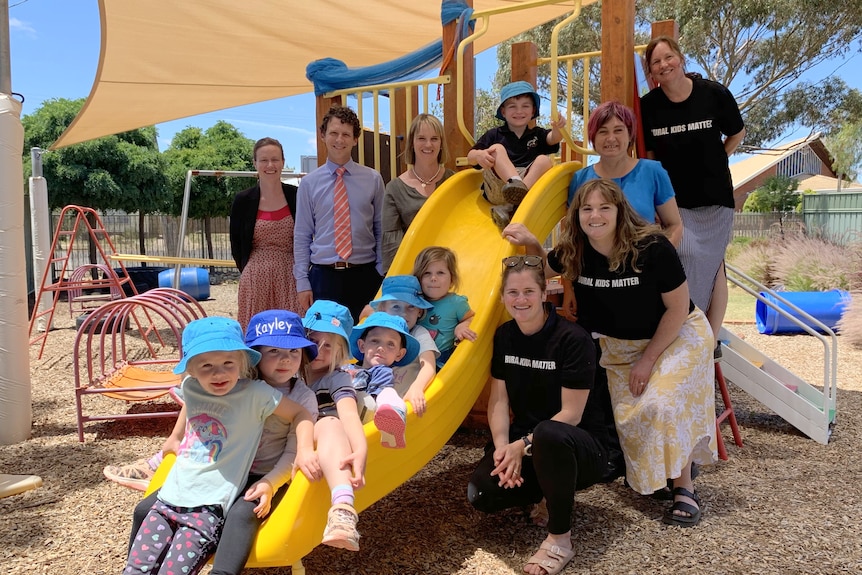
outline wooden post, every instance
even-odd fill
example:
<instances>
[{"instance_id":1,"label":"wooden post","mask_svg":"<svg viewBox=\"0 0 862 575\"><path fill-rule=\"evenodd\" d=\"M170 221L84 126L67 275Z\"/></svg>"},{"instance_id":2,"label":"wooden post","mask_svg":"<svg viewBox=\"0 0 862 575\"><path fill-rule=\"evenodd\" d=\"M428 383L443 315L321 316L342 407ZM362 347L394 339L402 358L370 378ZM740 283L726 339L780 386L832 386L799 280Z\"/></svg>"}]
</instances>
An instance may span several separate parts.
<instances>
[{"instance_id":1,"label":"wooden post","mask_svg":"<svg viewBox=\"0 0 862 575\"><path fill-rule=\"evenodd\" d=\"M633 105L634 93L634 38L635 0L604 0L602 4L602 45L601 68L601 101L616 100L630 107Z\"/></svg>"},{"instance_id":2,"label":"wooden post","mask_svg":"<svg viewBox=\"0 0 862 575\"><path fill-rule=\"evenodd\" d=\"M317 154L318 166L324 165L327 157L327 150L320 133L320 127L323 118L332 106L340 106L344 105L342 96L337 96L333 98L328 98L324 96L316 96L316 121L314 130L317 135Z\"/></svg>"},{"instance_id":3,"label":"wooden post","mask_svg":"<svg viewBox=\"0 0 862 575\"><path fill-rule=\"evenodd\" d=\"M666 20L662 21L658 21L651 24L651 37L655 38L662 35L670 37L678 41L679 37L679 27L677 21L673 20Z\"/></svg>"},{"instance_id":4,"label":"wooden post","mask_svg":"<svg viewBox=\"0 0 862 575\"><path fill-rule=\"evenodd\" d=\"M532 42L519 42L511 45L511 81L528 81L535 89L537 81L537 65L538 55L536 45Z\"/></svg>"},{"instance_id":5,"label":"wooden post","mask_svg":"<svg viewBox=\"0 0 862 575\"><path fill-rule=\"evenodd\" d=\"M447 167L455 169L455 160L460 157L465 157L471 148L471 144L464 138L458 126L457 115L457 94L459 89L458 85L457 64L457 47L453 47L459 23L455 21L443 27L443 51L445 55L450 50L454 50L452 59L442 73L450 75L451 80L449 84L444 85L443 91L444 97L444 116L443 121L446 139L450 154L450 161ZM463 115L466 128L471 133L474 129L474 100L475 88L474 53L472 43L464 50L463 86L459 87L463 94ZM466 0L467 6L472 8L474 0Z\"/></svg>"},{"instance_id":6,"label":"wooden post","mask_svg":"<svg viewBox=\"0 0 862 575\"><path fill-rule=\"evenodd\" d=\"M406 170L406 163L404 153L408 146L407 137L410 125L415 117L419 114L418 105L418 88L414 86L407 88L397 88L391 97L395 98L395 112L396 116L392 122L396 145L396 164L393 178L402 173Z\"/></svg>"}]
</instances>

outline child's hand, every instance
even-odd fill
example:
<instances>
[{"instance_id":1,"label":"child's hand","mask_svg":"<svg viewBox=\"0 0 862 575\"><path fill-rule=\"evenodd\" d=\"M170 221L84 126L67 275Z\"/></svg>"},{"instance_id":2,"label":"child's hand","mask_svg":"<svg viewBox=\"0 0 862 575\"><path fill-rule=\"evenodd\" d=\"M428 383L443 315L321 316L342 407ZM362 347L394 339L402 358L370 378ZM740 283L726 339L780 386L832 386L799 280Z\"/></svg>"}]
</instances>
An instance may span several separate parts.
<instances>
[{"instance_id":1,"label":"child's hand","mask_svg":"<svg viewBox=\"0 0 862 575\"><path fill-rule=\"evenodd\" d=\"M351 469L351 475L350 480L351 486L355 489L359 489L365 485L364 469L365 467L365 455L361 456L355 452L352 452L340 462L340 469Z\"/></svg>"},{"instance_id":2,"label":"child's hand","mask_svg":"<svg viewBox=\"0 0 862 575\"><path fill-rule=\"evenodd\" d=\"M179 448L181 444L181 440L177 438L170 434L165 440L162 446L162 453L174 453L175 455L179 453Z\"/></svg>"},{"instance_id":3,"label":"child's hand","mask_svg":"<svg viewBox=\"0 0 862 575\"><path fill-rule=\"evenodd\" d=\"M421 417L426 410L426 402L423 390L414 390L410 388L404 397L405 402L410 402L417 416Z\"/></svg>"},{"instance_id":4,"label":"child's hand","mask_svg":"<svg viewBox=\"0 0 862 575\"><path fill-rule=\"evenodd\" d=\"M292 477L295 475L298 468L306 477L311 482L319 480L322 476L322 471L320 465L318 456L315 451L300 450L297 455L294 461L294 465Z\"/></svg>"},{"instance_id":5,"label":"child's hand","mask_svg":"<svg viewBox=\"0 0 862 575\"><path fill-rule=\"evenodd\" d=\"M474 331L470 329L468 322L462 322L457 325L454 331L454 335L458 341L464 340L475 341L477 337L477 335Z\"/></svg>"},{"instance_id":6,"label":"child's hand","mask_svg":"<svg viewBox=\"0 0 862 575\"><path fill-rule=\"evenodd\" d=\"M550 124L552 130L560 131L565 127L566 123L566 118L562 115L558 113L556 120L552 120Z\"/></svg>"},{"instance_id":7,"label":"child's hand","mask_svg":"<svg viewBox=\"0 0 862 575\"><path fill-rule=\"evenodd\" d=\"M495 155L487 150L481 150L477 155L477 164L485 169L490 169L494 167L495 163Z\"/></svg>"},{"instance_id":8,"label":"child's hand","mask_svg":"<svg viewBox=\"0 0 862 575\"><path fill-rule=\"evenodd\" d=\"M270 510L273 493L273 486L266 480L260 480L252 485L245 493L244 498L247 501L252 501L259 500L257 505L254 509L255 515L261 519L267 516Z\"/></svg>"}]
</instances>

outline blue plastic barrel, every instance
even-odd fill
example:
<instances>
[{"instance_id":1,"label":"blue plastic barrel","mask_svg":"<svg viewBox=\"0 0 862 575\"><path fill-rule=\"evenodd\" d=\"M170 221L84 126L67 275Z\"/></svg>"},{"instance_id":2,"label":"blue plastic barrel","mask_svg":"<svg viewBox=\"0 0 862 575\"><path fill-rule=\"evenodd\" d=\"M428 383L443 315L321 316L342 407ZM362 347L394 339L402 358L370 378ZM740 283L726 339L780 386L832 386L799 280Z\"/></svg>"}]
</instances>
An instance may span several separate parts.
<instances>
[{"instance_id":1,"label":"blue plastic barrel","mask_svg":"<svg viewBox=\"0 0 862 575\"><path fill-rule=\"evenodd\" d=\"M207 300L210 296L210 292L209 273L207 269L193 267L181 268L179 289L197 300ZM173 287L173 283L175 274L175 270L172 268L160 272L158 277L159 283L159 287Z\"/></svg>"},{"instance_id":2,"label":"blue plastic barrel","mask_svg":"<svg viewBox=\"0 0 862 575\"><path fill-rule=\"evenodd\" d=\"M836 289L823 292L779 292L780 296L833 330L850 300L849 292ZM806 333L804 329L793 322L759 299L756 304L755 317L758 331L762 334L783 334ZM822 334L822 330L817 328L769 294L762 292L759 294L769 301L775 303L783 310L789 312L795 317Z\"/></svg>"}]
</instances>

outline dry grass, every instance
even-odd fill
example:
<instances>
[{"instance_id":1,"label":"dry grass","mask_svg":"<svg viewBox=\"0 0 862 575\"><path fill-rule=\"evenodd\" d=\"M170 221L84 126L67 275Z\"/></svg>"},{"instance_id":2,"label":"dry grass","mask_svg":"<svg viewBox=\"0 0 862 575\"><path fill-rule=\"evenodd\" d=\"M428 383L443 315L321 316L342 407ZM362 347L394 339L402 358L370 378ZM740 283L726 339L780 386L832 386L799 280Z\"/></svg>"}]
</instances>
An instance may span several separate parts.
<instances>
[{"instance_id":1,"label":"dry grass","mask_svg":"<svg viewBox=\"0 0 862 575\"><path fill-rule=\"evenodd\" d=\"M862 460L858 455L862 417L862 351L846 345L842 338L839 359L838 422L829 445L816 444L732 385L731 392L746 446L733 447L728 428L723 429L731 459L704 470L697 484L704 503L704 519L696 529L684 530L663 526L659 520L666 505L634 494L620 482L597 486L578 494L573 517L577 556L563 573L622 574L712 573L717 574L832 574L862 572L862 548L857 541L862 524ZM46 355L39 361L31 348L34 425L31 439L13 446L0 446L0 472L35 473L45 479L43 488L0 500L0 570L5 575L100 575L121 572L132 509L141 494L105 481L100 470L106 464L131 460L158 449L171 424L164 420L88 424L85 444L76 440L70 354L73 331L68 326L50 333ZM545 536L542 530L529 524L519 510L491 516L473 511L465 499L465 486L487 436L485 432L460 430L416 477L361 514L362 550L357 554L320 547L304 560L309 574L436 574L481 575L520 573L523 564ZM810 382L822 377L819 342L807 336L761 336L750 325L739 325L731 329ZM204 304L210 314L235 313L235 285L212 286L212 299ZM289 574L289 568L249 571L262 575Z\"/></svg>"}]
</instances>

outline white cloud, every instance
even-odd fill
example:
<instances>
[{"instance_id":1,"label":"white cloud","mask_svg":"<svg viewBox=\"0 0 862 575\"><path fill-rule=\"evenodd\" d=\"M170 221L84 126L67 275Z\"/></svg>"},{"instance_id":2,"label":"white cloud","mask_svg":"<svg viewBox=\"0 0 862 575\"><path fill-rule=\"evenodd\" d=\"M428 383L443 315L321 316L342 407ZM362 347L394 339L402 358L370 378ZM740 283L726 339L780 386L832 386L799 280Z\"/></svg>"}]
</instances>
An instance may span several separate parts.
<instances>
[{"instance_id":1,"label":"white cloud","mask_svg":"<svg viewBox=\"0 0 862 575\"><path fill-rule=\"evenodd\" d=\"M31 35L35 37L36 35L36 30L31 26L27 23L17 19L18 18L10 17L9 24L10 30L24 32Z\"/></svg>"},{"instance_id":2,"label":"white cloud","mask_svg":"<svg viewBox=\"0 0 862 575\"><path fill-rule=\"evenodd\" d=\"M315 132L305 129L292 126L275 124L264 122L236 119L226 119L225 121L235 125L243 125L261 127L265 127L273 131L280 131L303 135L311 135L313 140L315 136Z\"/></svg>"}]
</instances>

